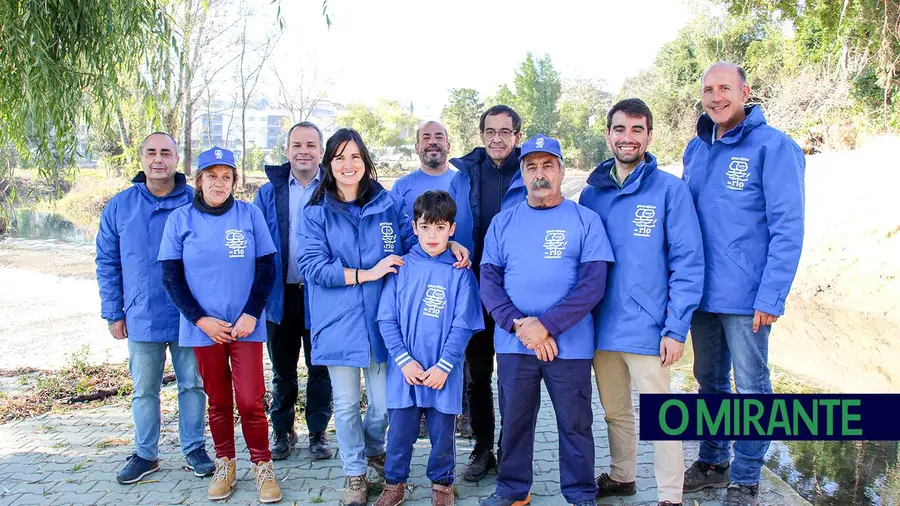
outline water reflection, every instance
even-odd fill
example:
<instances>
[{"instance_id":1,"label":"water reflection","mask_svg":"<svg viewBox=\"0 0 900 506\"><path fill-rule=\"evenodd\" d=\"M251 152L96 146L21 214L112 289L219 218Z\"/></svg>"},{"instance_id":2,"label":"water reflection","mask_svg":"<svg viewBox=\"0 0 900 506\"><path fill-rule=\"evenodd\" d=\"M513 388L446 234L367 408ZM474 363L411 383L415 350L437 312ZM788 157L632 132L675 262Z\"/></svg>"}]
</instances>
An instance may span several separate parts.
<instances>
[{"instance_id":1,"label":"water reflection","mask_svg":"<svg viewBox=\"0 0 900 506\"><path fill-rule=\"evenodd\" d=\"M19 210L9 237L37 239L50 239L76 243L93 244L97 231L80 227L58 215L27 210Z\"/></svg>"},{"instance_id":2,"label":"water reflection","mask_svg":"<svg viewBox=\"0 0 900 506\"><path fill-rule=\"evenodd\" d=\"M900 442L892 441L865 442L861 441L829 442L821 441L788 441L773 443L767 458L766 465L814 506L900 506Z\"/></svg>"}]
</instances>

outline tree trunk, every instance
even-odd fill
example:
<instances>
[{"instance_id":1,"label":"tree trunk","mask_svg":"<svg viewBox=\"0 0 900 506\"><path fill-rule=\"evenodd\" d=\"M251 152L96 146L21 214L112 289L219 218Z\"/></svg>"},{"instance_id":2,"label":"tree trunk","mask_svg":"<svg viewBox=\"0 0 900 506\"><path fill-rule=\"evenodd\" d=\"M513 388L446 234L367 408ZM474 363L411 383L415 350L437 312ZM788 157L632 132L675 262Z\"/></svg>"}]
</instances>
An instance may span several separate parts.
<instances>
[{"instance_id":1,"label":"tree trunk","mask_svg":"<svg viewBox=\"0 0 900 506\"><path fill-rule=\"evenodd\" d=\"M246 97L242 108L241 119L242 141L242 152L241 175L241 182L243 187L246 187L246 164L247 160L246 141Z\"/></svg>"},{"instance_id":2,"label":"tree trunk","mask_svg":"<svg viewBox=\"0 0 900 506\"><path fill-rule=\"evenodd\" d=\"M184 111L183 122L184 131L183 154L183 170L185 175L190 176L192 172L192 96L191 92L192 76L192 70L190 64L190 40L191 32L189 28L185 33L184 44L184 57L182 58L183 88ZM191 2L188 2L186 8L186 16L190 15ZM190 29L190 23L185 23L187 24Z\"/></svg>"}]
</instances>

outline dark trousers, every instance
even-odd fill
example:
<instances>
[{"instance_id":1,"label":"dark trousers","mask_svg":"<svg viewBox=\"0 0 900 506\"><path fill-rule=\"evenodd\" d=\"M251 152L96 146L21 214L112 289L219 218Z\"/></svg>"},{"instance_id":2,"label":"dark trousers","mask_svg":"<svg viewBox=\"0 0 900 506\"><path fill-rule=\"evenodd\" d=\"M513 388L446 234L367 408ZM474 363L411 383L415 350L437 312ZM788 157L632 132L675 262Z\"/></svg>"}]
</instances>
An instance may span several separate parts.
<instances>
[{"instance_id":1,"label":"dark trousers","mask_svg":"<svg viewBox=\"0 0 900 506\"><path fill-rule=\"evenodd\" d=\"M466 365L468 369L466 390L468 398L468 406L470 421L475 441L475 451L484 451L493 450L494 442L495 421L493 400L492 379L494 367L494 342L493 338L495 323L488 313L483 310L485 330L474 334L467 345L466 354Z\"/></svg>"},{"instance_id":2,"label":"dark trousers","mask_svg":"<svg viewBox=\"0 0 900 506\"><path fill-rule=\"evenodd\" d=\"M263 403L265 384L263 372L262 343L256 342L236 341L231 343L194 348L199 370L208 399L209 423L217 458L235 459L234 420L233 416L235 404L238 410L243 435L249 451L251 463L268 462L271 458L268 442L268 428Z\"/></svg>"},{"instance_id":3,"label":"dark trousers","mask_svg":"<svg viewBox=\"0 0 900 506\"><path fill-rule=\"evenodd\" d=\"M431 445L431 449L426 472L427 476L432 482L447 486L454 482L455 458L456 454L455 441L455 415L442 413L433 408L413 407L401 409L388 409L389 425L386 454L385 477L390 484L406 483L409 478L412 453L419 434L419 422L424 413Z\"/></svg>"},{"instance_id":4,"label":"dark trousers","mask_svg":"<svg viewBox=\"0 0 900 506\"><path fill-rule=\"evenodd\" d=\"M294 427L294 409L298 396L298 377L297 368L301 346L305 349L305 362L308 374L306 388L307 397L305 415L307 427L310 433L324 432L332 415L332 388L327 367L323 366L312 366L311 361L312 348L309 328L305 329L304 301L303 288L298 285L285 285L284 315L280 324L267 322L268 339L267 346L269 355L273 368L273 399L270 411L271 422L275 431L291 431Z\"/></svg>"},{"instance_id":5,"label":"dark trousers","mask_svg":"<svg viewBox=\"0 0 900 506\"><path fill-rule=\"evenodd\" d=\"M541 379L546 386L557 418L559 448L560 489L567 502L573 504L595 498L597 490L593 474L595 454L592 431L591 384L592 359L556 359L551 362L540 361L533 355L497 354L499 388L505 400L502 421L505 438L497 482L496 493L507 499L522 500L527 497L533 483L533 454L536 423L541 401Z\"/></svg>"}]
</instances>

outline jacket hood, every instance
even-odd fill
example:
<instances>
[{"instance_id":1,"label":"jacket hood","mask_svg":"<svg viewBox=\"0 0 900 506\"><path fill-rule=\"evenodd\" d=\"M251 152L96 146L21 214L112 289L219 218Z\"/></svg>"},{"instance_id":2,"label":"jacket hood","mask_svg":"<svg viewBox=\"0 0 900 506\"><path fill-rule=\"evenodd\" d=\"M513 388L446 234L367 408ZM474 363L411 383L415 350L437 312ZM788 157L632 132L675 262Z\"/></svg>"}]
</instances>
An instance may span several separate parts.
<instances>
[{"instance_id":1,"label":"jacket hood","mask_svg":"<svg viewBox=\"0 0 900 506\"><path fill-rule=\"evenodd\" d=\"M365 216L383 211L389 208L393 203L390 193L378 182L370 179L369 184L372 191L372 197L362 208L361 215ZM332 195L325 193L323 199L323 203L331 209L337 212L345 212L341 207L338 201ZM311 201L308 205L312 205Z\"/></svg>"},{"instance_id":2,"label":"jacket hood","mask_svg":"<svg viewBox=\"0 0 900 506\"><path fill-rule=\"evenodd\" d=\"M645 175L657 169L657 158L648 151L644 156L644 161L639 164L626 180L622 190L639 187ZM609 175L612 168L615 164L615 158L612 158L600 163L589 176L587 180L587 184L596 188L601 189L607 187L616 187Z\"/></svg>"},{"instance_id":3,"label":"jacket hood","mask_svg":"<svg viewBox=\"0 0 900 506\"><path fill-rule=\"evenodd\" d=\"M265 165L264 170L269 181L276 187L288 184L288 178L291 169L289 161L279 165Z\"/></svg>"},{"instance_id":4,"label":"jacket hood","mask_svg":"<svg viewBox=\"0 0 900 506\"><path fill-rule=\"evenodd\" d=\"M739 141L751 131L755 128L767 124L761 108L759 105L744 106L746 118L721 138L721 141L727 143L734 143ZM703 113L697 121L697 135L704 143L711 144L714 123L707 113Z\"/></svg>"},{"instance_id":5,"label":"jacket hood","mask_svg":"<svg viewBox=\"0 0 900 506\"><path fill-rule=\"evenodd\" d=\"M183 173L177 172L175 174L175 186L172 192L164 197L165 198L178 195L184 192L187 185L187 178ZM136 185L142 192L149 194L149 191L146 187L147 178L144 171L140 171L132 180L132 184Z\"/></svg>"},{"instance_id":6,"label":"jacket hood","mask_svg":"<svg viewBox=\"0 0 900 506\"><path fill-rule=\"evenodd\" d=\"M478 147L462 157L450 159L450 163L459 170L470 173L473 167L476 167L488 159L487 150L483 147ZM517 145L504 163L507 163L510 159L517 160L521 152L521 148Z\"/></svg>"},{"instance_id":7,"label":"jacket hood","mask_svg":"<svg viewBox=\"0 0 900 506\"><path fill-rule=\"evenodd\" d=\"M421 245L417 243L413 247L409 252L409 255L428 261L433 261L442 263L452 265L456 262L456 258L450 250L449 248L436 257L432 257L422 249Z\"/></svg>"}]
</instances>

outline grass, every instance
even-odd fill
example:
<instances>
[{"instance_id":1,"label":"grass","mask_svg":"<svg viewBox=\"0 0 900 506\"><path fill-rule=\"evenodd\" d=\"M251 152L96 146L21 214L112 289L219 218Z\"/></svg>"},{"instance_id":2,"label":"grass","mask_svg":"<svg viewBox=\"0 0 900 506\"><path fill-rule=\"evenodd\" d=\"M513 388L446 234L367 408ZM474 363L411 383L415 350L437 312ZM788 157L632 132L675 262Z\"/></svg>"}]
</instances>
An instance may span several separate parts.
<instances>
[{"instance_id":1,"label":"grass","mask_svg":"<svg viewBox=\"0 0 900 506\"><path fill-rule=\"evenodd\" d=\"M72 472L78 472L82 470L88 463L92 461L93 460L89 458L85 460L74 465L72 469Z\"/></svg>"},{"instance_id":2,"label":"grass","mask_svg":"<svg viewBox=\"0 0 900 506\"><path fill-rule=\"evenodd\" d=\"M316 504L323 503L325 502L323 498L320 496L317 496L310 498L310 502Z\"/></svg>"}]
</instances>

